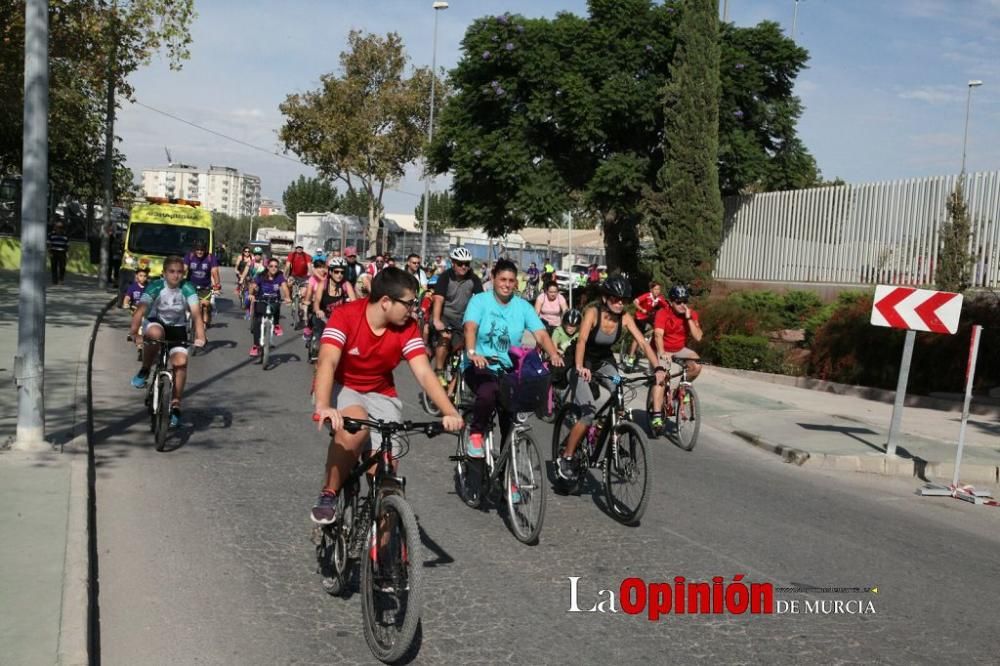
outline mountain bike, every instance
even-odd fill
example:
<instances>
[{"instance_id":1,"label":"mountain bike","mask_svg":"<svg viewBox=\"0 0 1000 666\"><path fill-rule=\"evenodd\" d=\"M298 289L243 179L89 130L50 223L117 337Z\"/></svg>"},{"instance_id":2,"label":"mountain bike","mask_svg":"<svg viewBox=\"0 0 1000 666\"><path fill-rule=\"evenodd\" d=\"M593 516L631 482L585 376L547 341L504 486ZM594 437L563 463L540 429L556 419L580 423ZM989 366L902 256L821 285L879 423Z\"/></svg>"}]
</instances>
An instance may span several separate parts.
<instances>
[{"instance_id":1,"label":"mountain bike","mask_svg":"<svg viewBox=\"0 0 1000 666\"><path fill-rule=\"evenodd\" d=\"M629 350L634 338L630 335L623 335L615 347L620 362L620 366L623 372L629 373L634 372L640 369L640 364L644 364L648 368L648 361L641 347L637 347L635 355L630 355ZM652 347L653 343L654 329L651 321L643 335L646 344Z\"/></svg>"},{"instance_id":2,"label":"mountain bike","mask_svg":"<svg viewBox=\"0 0 1000 666\"><path fill-rule=\"evenodd\" d=\"M511 430L503 440L498 453L494 447L495 412L491 417L489 427L484 436L484 458L474 458L467 454L471 408L464 416L467 424L460 434L455 454L448 459L456 463L455 473L457 493L469 507L480 508L486 500L494 502L501 498L505 503L508 526L519 541L528 544L536 544L542 528L546 504L546 490L544 464L540 449L530 433L531 427L526 422L532 412L511 412L509 403L496 407L510 413L512 418Z\"/></svg>"},{"instance_id":3,"label":"mountain bike","mask_svg":"<svg viewBox=\"0 0 1000 666\"><path fill-rule=\"evenodd\" d=\"M302 298L301 290L305 285L305 279L299 278L291 278L289 286L291 290L292 312L292 320L294 323L294 329L299 330L305 326L309 319L303 319L303 314L301 310Z\"/></svg>"},{"instance_id":4,"label":"mountain bike","mask_svg":"<svg viewBox=\"0 0 1000 666\"><path fill-rule=\"evenodd\" d=\"M452 334L451 349L445 365L444 375L447 382L445 388L449 399L460 411L471 402L472 398L466 386L461 367L464 356L464 341L462 329L449 327L445 330ZM440 417L441 412L425 392L421 391L419 397L423 410L430 415Z\"/></svg>"},{"instance_id":5,"label":"mountain bike","mask_svg":"<svg viewBox=\"0 0 1000 666\"><path fill-rule=\"evenodd\" d=\"M432 438L444 431L441 422L392 422L344 417L344 429L354 434L364 428L381 433L381 447L362 458L350 473L337 496L335 523L313 527L319 573L323 575L323 589L332 596L346 595L356 565L360 565L360 580L365 639L375 657L388 664L399 659L409 650L420 622L423 587L423 559L418 525L413 511L405 498L405 479L394 474L392 440L406 433L420 433ZM361 491L361 478L368 474L368 493ZM402 452L396 458L404 456L409 446L404 439Z\"/></svg>"},{"instance_id":6,"label":"mountain bike","mask_svg":"<svg viewBox=\"0 0 1000 666\"><path fill-rule=\"evenodd\" d=\"M664 418L671 420L674 426L670 436L677 445L686 451L691 451L695 446L700 429L700 403L698 395L692 383L688 378L688 364L699 359L683 357L674 357L672 361L682 366L678 373L671 373L667 382L669 388L669 379L681 378L676 388L666 390L664 398ZM655 439L664 434L663 430L653 428L651 422L653 410L653 393L655 385L651 384L647 393L646 407L650 420L649 434Z\"/></svg>"},{"instance_id":7,"label":"mountain bike","mask_svg":"<svg viewBox=\"0 0 1000 666\"><path fill-rule=\"evenodd\" d=\"M616 385L609 399L599 408L587 433L574 452L572 463L577 475L575 481L566 481L553 474L556 490L565 494L579 490L589 469L598 468L602 470L605 496L609 514L616 520L627 525L638 524L647 506L651 479L651 468L648 461L646 436L633 421L632 412L624 406L635 395L635 389L629 389L630 395L626 397L626 386L654 381L654 376L645 375L637 377L626 378L594 373L592 378L609 380ZM552 457L554 465L562 455L568 434L581 416L580 406L570 401L558 413L553 426Z\"/></svg>"}]
</instances>

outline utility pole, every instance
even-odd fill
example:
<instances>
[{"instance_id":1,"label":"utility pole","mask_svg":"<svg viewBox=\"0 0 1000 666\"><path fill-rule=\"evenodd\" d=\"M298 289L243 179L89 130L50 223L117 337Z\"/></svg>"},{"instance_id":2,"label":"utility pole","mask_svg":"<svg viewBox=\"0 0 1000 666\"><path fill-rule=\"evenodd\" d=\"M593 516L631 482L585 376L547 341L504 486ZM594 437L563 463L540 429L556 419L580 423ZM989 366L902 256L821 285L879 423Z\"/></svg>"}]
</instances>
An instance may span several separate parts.
<instances>
[{"instance_id":1,"label":"utility pole","mask_svg":"<svg viewBox=\"0 0 1000 666\"><path fill-rule=\"evenodd\" d=\"M18 311L18 343L14 372L18 393L18 417L14 449L24 451L43 451L52 449L45 441L44 385L45 289L44 267L46 248L48 168L48 0L27 0L25 11L25 49L23 131L21 260Z\"/></svg>"},{"instance_id":2,"label":"utility pole","mask_svg":"<svg viewBox=\"0 0 1000 666\"><path fill-rule=\"evenodd\" d=\"M433 137L434 117L436 70L436 53L438 22L438 12L448 8L448 2L438 1L433 3L434 15L434 23L432 47L432 57L430 102L428 136L428 147L432 143ZM425 180L423 214L420 251L421 263L425 261L427 237L431 173L425 173ZM425 170L427 167L427 160L425 155Z\"/></svg>"},{"instance_id":3,"label":"utility pole","mask_svg":"<svg viewBox=\"0 0 1000 666\"><path fill-rule=\"evenodd\" d=\"M108 286L107 277L109 273L110 249L113 234L112 209L114 197L113 189L114 185L113 153L114 143L115 97L114 67L117 54L117 36L116 32L117 12L117 0L113 0L111 6L109 35L110 39L107 74L106 122L105 147L103 217L103 225L101 237L100 263L98 281L99 286Z\"/></svg>"}]
</instances>

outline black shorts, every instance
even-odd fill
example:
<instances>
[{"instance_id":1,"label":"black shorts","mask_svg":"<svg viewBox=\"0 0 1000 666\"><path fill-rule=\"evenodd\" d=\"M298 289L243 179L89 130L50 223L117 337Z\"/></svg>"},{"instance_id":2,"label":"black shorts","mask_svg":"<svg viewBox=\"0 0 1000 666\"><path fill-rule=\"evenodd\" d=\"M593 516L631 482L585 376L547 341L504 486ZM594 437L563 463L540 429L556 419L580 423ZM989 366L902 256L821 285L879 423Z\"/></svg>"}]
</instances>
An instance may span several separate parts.
<instances>
[{"instance_id":1,"label":"black shorts","mask_svg":"<svg viewBox=\"0 0 1000 666\"><path fill-rule=\"evenodd\" d=\"M144 329L144 334L150 325L157 325L163 328L164 332L164 340L167 344L172 354L175 351L186 351L190 345L188 341L189 336L187 326L176 326L164 324L161 320L154 318L146 322Z\"/></svg>"},{"instance_id":2,"label":"black shorts","mask_svg":"<svg viewBox=\"0 0 1000 666\"><path fill-rule=\"evenodd\" d=\"M644 320L640 320L636 318L635 322L640 332L645 333L650 327L652 323L649 319Z\"/></svg>"}]
</instances>

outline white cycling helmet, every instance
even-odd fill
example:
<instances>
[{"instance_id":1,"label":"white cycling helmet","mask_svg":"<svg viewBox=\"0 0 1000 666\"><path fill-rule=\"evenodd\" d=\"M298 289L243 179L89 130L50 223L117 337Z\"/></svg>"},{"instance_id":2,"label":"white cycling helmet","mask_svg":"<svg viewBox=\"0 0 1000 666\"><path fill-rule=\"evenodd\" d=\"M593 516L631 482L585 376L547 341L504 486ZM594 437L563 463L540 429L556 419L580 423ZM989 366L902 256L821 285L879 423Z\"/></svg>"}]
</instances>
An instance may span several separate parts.
<instances>
[{"instance_id":1,"label":"white cycling helmet","mask_svg":"<svg viewBox=\"0 0 1000 666\"><path fill-rule=\"evenodd\" d=\"M451 250L448 257L453 261L467 262L471 262L473 258L470 252L462 245Z\"/></svg>"},{"instance_id":2,"label":"white cycling helmet","mask_svg":"<svg viewBox=\"0 0 1000 666\"><path fill-rule=\"evenodd\" d=\"M341 257L334 257L329 260L328 266L332 268L337 267L341 267L342 268L347 266L346 260Z\"/></svg>"}]
</instances>

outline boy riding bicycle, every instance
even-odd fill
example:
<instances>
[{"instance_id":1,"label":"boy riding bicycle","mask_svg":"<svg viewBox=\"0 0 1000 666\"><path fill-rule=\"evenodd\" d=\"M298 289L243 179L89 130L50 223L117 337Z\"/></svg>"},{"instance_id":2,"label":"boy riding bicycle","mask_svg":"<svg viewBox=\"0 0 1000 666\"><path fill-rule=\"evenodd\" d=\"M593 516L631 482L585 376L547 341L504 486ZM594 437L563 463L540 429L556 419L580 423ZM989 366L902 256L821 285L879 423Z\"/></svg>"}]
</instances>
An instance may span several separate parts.
<instances>
[{"instance_id":1,"label":"boy riding bicycle","mask_svg":"<svg viewBox=\"0 0 1000 666\"><path fill-rule=\"evenodd\" d=\"M402 414L402 404L397 395L392 373L401 360L405 359L418 383L443 413L442 424L447 431L459 431L463 425L462 418L448 399L430 366L418 328L411 315L417 304L416 293L419 287L417 279L400 268L386 267L373 278L370 298L349 302L335 308L323 332L316 376L316 418L321 429L328 419L335 434L328 448L324 487L311 512L311 520L318 524L332 524L335 519L336 495L359 457L368 434L363 431L353 434L343 431L343 417L400 421ZM372 431L370 449L379 448L380 436Z\"/></svg>"}]
</instances>

